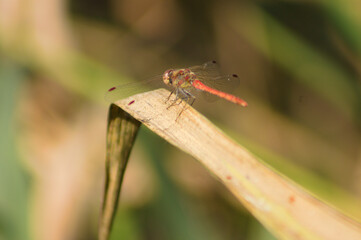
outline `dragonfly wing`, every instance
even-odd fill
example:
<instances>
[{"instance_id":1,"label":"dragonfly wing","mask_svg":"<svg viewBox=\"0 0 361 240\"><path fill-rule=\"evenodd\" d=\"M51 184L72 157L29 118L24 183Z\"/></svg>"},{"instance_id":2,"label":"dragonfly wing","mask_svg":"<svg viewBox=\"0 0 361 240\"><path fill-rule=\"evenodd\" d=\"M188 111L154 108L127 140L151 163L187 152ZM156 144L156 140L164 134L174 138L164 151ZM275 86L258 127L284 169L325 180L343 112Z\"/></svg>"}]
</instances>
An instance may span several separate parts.
<instances>
[{"instance_id":1,"label":"dragonfly wing","mask_svg":"<svg viewBox=\"0 0 361 240\"><path fill-rule=\"evenodd\" d=\"M211 61L204 63L204 64L191 67L189 69L193 72L198 76L202 76L212 78L216 76L220 76L221 74L220 68L218 63L215 61Z\"/></svg>"},{"instance_id":2,"label":"dragonfly wing","mask_svg":"<svg viewBox=\"0 0 361 240\"><path fill-rule=\"evenodd\" d=\"M216 61L210 61L198 66L196 66L189 68L189 69L195 73L198 79L206 85L212 88L222 91L230 93L234 92L234 91L239 85L240 81L239 77L235 74L231 74L225 75L221 72L219 65Z\"/></svg>"},{"instance_id":3,"label":"dragonfly wing","mask_svg":"<svg viewBox=\"0 0 361 240\"><path fill-rule=\"evenodd\" d=\"M219 97L210 93L204 91L203 90L201 94L204 99L208 102L213 102L219 100Z\"/></svg>"},{"instance_id":4,"label":"dragonfly wing","mask_svg":"<svg viewBox=\"0 0 361 240\"><path fill-rule=\"evenodd\" d=\"M109 88L107 92L105 94L105 100L109 102L114 102L120 99L124 98L143 92L153 89L157 88L166 87L166 85L162 82L161 77L162 76L155 76L153 77L148 79L144 81L142 81L127 83L116 86Z\"/></svg>"}]
</instances>

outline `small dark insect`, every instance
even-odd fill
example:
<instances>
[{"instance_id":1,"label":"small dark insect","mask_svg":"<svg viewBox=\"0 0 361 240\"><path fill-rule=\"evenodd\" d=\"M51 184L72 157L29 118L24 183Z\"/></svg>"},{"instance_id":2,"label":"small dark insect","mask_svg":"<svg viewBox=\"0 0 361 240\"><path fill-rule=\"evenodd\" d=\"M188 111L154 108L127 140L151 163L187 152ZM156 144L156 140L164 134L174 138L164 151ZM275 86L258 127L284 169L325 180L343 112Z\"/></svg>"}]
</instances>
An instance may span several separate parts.
<instances>
[{"instance_id":1,"label":"small dark insect","mask_svg":"<svg viewBox=\"0 0 361 240\"><path fill-rule=\"evenodd\" d=\"M127 104L130 105L134 103L135 101L136 100L133 100Z\"/></svg>"},{"instance_id":2,"label":"small dark insect","mask_svg":"<svg viewBox=\"0 0 361 240\"><path fill-rule=\"evenodd\" d=\"M116 89L116 87L113 87L109 89L108 92L110 92Z\"/></svg>"}]
</instances>

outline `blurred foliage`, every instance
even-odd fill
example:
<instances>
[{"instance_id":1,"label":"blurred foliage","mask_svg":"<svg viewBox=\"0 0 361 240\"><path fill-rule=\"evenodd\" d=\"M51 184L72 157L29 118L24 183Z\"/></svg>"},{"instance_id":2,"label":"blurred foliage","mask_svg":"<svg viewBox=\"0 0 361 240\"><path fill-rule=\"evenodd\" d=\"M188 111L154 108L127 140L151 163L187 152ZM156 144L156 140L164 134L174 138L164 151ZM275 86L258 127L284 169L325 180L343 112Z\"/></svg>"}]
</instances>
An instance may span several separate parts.
<instances>
[{"instance_id":1,"label":"blurred foliage","mask_svg":"<svg viewBox=\"0 0 361 240\"><path fill-rule=\"evenodd\" d=\"M20 87L24 77L23 71L10 61L4 59L0 59L0 102L2 115L0 113L0 171L0 239L28 239L27 230L26 226L28 213L28 188L27 177L21 165L15 144L15 112Z\"/></svg>"},{"instance_id":2,"label":"blurred foliage","mask_svg":"<svg viewBox=\"0 0 361 240\"><path fill-rule=\"evenodd\" d=\"M277 170L354 217L360 220L361 173L360 150L361 102L360 86L361 72L361 4L359 0L275 1L106 0L50 1L0 0L1 101L0 212L0 239L95 239L97 212L99 208L102 185L106 114L105 93L109 87L158 75L170 67L192 66L217 58L225 72L235 72L242 78L241 88L235 93L248 101L250 107L242 109L222 101L211 104L196 103L197 108L229 132L239 141ZM200 166L147 131L140 133L141 144L136 147L127 172L119 210L111 239L270 239L269 234ZM35 181L29 183L27 173Z\"/></svg>"}]
</instances>

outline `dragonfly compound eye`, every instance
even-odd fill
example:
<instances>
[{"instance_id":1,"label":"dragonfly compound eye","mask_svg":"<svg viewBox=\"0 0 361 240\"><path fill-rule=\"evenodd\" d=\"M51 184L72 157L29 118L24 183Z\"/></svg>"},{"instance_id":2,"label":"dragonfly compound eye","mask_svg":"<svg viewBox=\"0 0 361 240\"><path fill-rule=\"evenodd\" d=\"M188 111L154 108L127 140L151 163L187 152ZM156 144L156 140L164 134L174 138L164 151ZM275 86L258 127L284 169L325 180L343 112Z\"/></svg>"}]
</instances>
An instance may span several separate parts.
<instances>
[{"instance_id":1,"label":"dragonfly compound eye","mask_svg":"<svg viewBox=\"0 0 361 240\"><path fill-rule=\"evenodd\" d=\"M164 73L163 78L163 82L168 85L168 84L171 85L172 83L173 74L173 70L168 70Z\"/></svg>"}]
</instances>

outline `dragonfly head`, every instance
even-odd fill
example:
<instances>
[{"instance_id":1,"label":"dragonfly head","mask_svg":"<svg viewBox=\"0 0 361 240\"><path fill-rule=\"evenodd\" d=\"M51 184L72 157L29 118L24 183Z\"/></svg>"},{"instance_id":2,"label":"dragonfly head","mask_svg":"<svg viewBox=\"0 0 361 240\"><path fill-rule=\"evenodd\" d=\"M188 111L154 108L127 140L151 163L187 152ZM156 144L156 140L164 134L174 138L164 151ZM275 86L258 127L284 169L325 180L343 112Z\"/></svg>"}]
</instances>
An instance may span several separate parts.
<instances>
[{"instance_id":1,"label":"dragonfly head","mask_svg":"<svg viewBox=\"0 0 361 240\"><path fill-rule=\"evenodd\" d=\"M166 71L165 71L163 75L163 82L167 85L172 85L173 81L172 79L173 77L173 70L171 69Z\"/></svg>"}]
</instances>

